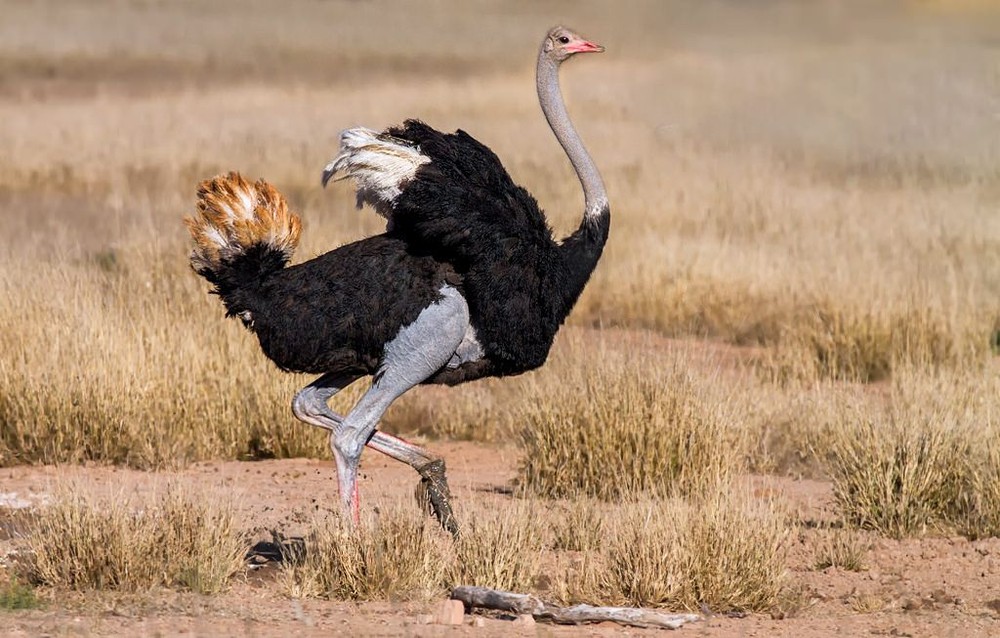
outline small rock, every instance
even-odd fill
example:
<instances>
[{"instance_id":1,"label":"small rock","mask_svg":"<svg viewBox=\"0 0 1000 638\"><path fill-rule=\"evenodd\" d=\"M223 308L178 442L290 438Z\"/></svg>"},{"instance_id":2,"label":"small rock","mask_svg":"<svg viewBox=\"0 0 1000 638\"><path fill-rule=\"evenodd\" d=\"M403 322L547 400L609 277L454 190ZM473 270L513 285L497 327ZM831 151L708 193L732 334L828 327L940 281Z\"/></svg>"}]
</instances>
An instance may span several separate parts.
<instances>
[{"instance_id":1,"label":"small rock","mask_svg":"<svg viewBox=\"0 0 1000 638\"><path fill-rule=\"evenodd\" d=\"M449 625L462 625L464 618L464 604L458 600L449 599L443 602L438 606L434 615L434 621L436 624Z\"/></svg>"},{"instance_id":2,"label":"small rock","mask_svg":"<svg viewBox=\"0 0 1000 638\"><path fill-rule=\"evenodd\" d=\"M513 624L518 626L531 627L537 624L532 615L528 614L520 614L513 622Z\"/></svg>"},{"instance_id":3,"label":"small rock","mask_svg":"<svg viewBox=\"0 0 1000 638\"><path fill-rule=\"evenodd\" d=\"M472 625L479 628L485 627L485 619L480 616L476 616L473 620Z\"/></svg>"},{"instance_id":4,"label":"small rock","mask_svg":"<svg viewBox=\"0 0 1000 638\"><path fill-rule=\"evenodd\" d=\"M434 615L426 614L416 616L416 622L419 624L428 625L434 623Z\"/></svg>"}]
</instances>

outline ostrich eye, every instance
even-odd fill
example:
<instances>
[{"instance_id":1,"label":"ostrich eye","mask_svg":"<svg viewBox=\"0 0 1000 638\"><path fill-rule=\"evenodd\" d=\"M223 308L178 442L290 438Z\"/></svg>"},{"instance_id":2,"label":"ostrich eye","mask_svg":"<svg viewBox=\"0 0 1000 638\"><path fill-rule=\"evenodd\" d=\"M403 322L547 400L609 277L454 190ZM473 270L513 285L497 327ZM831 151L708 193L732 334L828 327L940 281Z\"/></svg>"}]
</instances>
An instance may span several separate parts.
<instances>
[{"instance_id":1,"label":"ostrich eye","mask_svg":"<svg viewBox=\"0 0 1000 638\"><path fill-rule=\"evenodd\" d=\"M562 36L558 38L558 39L561 44L568 44L570 40L567 36Z\"/></svg>"}]
</instances>

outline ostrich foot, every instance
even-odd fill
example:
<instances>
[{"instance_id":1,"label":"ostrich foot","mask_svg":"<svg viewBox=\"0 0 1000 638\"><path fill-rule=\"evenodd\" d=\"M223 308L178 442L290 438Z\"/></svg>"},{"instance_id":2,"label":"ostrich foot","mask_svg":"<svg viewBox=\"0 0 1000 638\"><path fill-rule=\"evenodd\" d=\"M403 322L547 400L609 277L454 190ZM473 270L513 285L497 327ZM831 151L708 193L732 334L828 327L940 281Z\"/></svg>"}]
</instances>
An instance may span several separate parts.
<instances>
[{"instance_id":1,"label":"ostrich foot","mask_svg":"<svg viewBox=\"0 0 1000 638\"><path fill-rule=\"evenodd\" d=\"M450 501L451 497L445 471L445 463L443 459L436 459L416 469L421 477L421 488L426 497L432 512L444 529L448 531L453 537L457 538L459 534L459 527L452 510Z\"/></svg>"}]
</instances>

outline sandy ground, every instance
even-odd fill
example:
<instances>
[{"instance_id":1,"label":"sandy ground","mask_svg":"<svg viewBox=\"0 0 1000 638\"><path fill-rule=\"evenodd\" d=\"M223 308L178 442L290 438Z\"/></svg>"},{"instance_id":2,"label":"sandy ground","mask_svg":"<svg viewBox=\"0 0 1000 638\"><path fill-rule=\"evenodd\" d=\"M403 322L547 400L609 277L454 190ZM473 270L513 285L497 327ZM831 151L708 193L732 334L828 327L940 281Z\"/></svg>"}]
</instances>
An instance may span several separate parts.
<instances>
[{"instance_id":1,"label":"sandy ground","mask_svg":"<svg viewBox=\"0 0 1000 638\"><path fill-rule=\"evenodd\" d=\"M875 539L865 571L813 570L810 539L815 539L815 525L832 519L828 482L754 476L757 492L784 500L802 523L791 557L792 576L803 585L809 602L792 618L777 619L760 615L741 618L713 617L679 630L685 635L720 637L741 636L1000 636L1000 539L971 541L957 537L899 541ZM142 601L82 600L49 603L44 610L6 613L0 618L0 633L11 636L62 635L195 636L235 635L258 636L370 635L374 636L515 635L651 635L658 630L625 629L606 625L585 627L519 626L506 619L488 616L476 627L470 614L460 628L425 624L421 617L432 611L436 603L354 603L315 601L290 601L279 594L266 568L249 575L226 594L210 598L172 593L155 594ZM71 481L92 490L144 490L171 481L217 489L236 498L246 527L265 538L271 528L292 535L304 533L315 514L334 506L333 465L327 461L301 460L203 463L178 472L152 473L105 467L19 467L0 470L0 491L30 502L43 501L58 484ZM517 464L517 449L458 442L432 444L448 458L450 479L458 502L471 498L513 498L507 489ZM411 470L372 453L364 458L362 494L379 494L379 498L407 498L417 481ZM884 600L885 609L867 613L857 611L858 600ZM5 551L12 541L0 542Z\"/></svg>"}]
</instances>

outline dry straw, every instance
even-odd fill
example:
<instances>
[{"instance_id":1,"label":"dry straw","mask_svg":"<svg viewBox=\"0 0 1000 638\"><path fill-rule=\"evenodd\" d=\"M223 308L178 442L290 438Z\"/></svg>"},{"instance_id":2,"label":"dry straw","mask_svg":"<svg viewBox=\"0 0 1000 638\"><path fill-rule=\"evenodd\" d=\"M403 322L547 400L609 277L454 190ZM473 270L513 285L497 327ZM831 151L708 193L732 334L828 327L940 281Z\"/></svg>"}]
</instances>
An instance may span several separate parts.
<instances>
[{"instance_id":1,"label":"dry straw","mask_svg":"<svg viewBox=\"0 0 1000 638\"><path fill-rule=\"evenodd\" d=\"M109 590L133 593L160 587L177 588L207 594L217 593L228 588L231 578L242 570L248 544L238 529L232 504L211 495L189 492L177 484L148 495L140 496L118 492L105 497L92 496L78 486L60 488L53 503L38 509L31 521L24 537L29 557L21 567L31 582L51 587L79 590Z\"/></svg>"},{"instance_id":2,"label":"dry straw","mask_svg":"<svg viewBox=\"0 0 1000 638\"><path fill-rule=\"evenodd\" d=\"M786 558L790 533L783 516L770 503L758 501L738 490L720 492L688 502L674 501L635 504L612 522L600 580L613 595L630 604L681 607L695 610L705 608L717 613L739 610L767 610L777 606L787 585Z\"/></svg>"},{"instance_id":3,"label":"dry straw","mask_svg":"<svg viewBox=\"0 0 1000 638\"><path fill-rule=\"evenodd\" d=\"M567 356L574 364L561 366L559 375L539 378L530 393L534 396L522 404L521 422L525 453L519 477L527 489L539 495L554 497L585 495L607 500L617 500L644 494L667 496L697 494L731 477L745 458L741 408L738 403L713 390L711 379L692 376L679 367L663 369L663 358L653 362L638 345L624 352L576 343Z\"/></svg>"},{"instance_id":4,"label":"dry straw","mask_svg":"<svg viewBox=\"0 0 1000 638\"><path fill-rule=\"evenodd\" d=\"M285 594L295 597L319 597L354 600L425 599L441 594L449 557L448 541L435 523L412 507L390 506L371 513L359 528L353 529L336 519L320 524L308 541L304 560L288 557L280 578Z\"/></svg>"},{"instance_id":5,"label":"dry straw","mask_svg":"<svg viewBox=\"0 0 1000 638\"><path fill-rule=\"evenodd\" d=\"M999 425L993 404L998 388L996 380L974 375L931 375L913 370L896 381L886 404L855 405L853 410L845 410L830 436L831 471L834 485L834 495L847 521L897 538L953 527L972 537L993 533L998 514L997 485L998 459L994 442Z\"/></svg>"}]
</instances>

